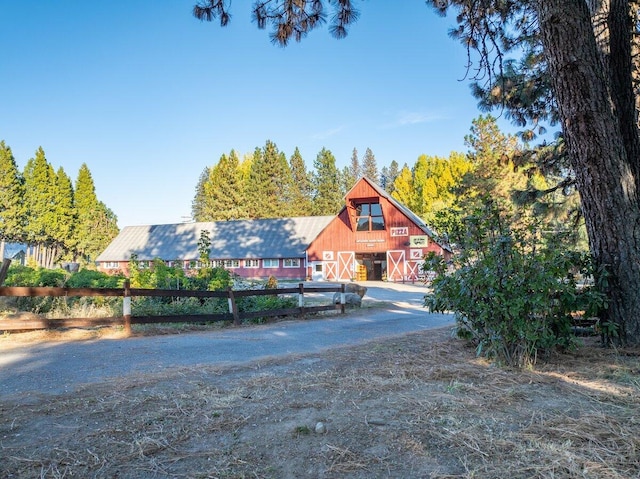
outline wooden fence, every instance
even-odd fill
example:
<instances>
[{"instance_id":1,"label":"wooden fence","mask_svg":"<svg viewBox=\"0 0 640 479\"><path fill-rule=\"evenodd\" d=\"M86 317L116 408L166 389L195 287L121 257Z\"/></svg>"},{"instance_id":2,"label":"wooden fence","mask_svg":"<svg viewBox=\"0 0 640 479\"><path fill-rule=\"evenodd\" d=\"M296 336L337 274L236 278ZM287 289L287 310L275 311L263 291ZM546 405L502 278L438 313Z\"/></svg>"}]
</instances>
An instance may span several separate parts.
<instances>
[{"instance_id":1,"label":"wooden fence","mask_svg":"<svg viewBox=\"0 0 640 479\"><path fill-rule=\"evenodd\" d=\"M123 297L123 317L49 319L45 318L23 319L0 319L0 331L31 330L76 327L86 327L123 325L127 333L131 333L131 324L170 323L197 323L221 321L231 321L238 326L243 319L296 315L331 310L345 312L345 285L335 286L321 286L305 287L304 283L299 283L296 287L269 289L247 290L205 291L150 289L131 288L127 279L123 288L75 288L53 287L0 287L0 296L19 297ZM131 297L167 297L226 298L228 302L228 312L211 314L140 316L131 316ZM282 295L295 294L299 300L296 308L274 309L259 311L238 311L237 299L250 296ZM340 292L340 303L334 304L332 299L330 304L315 306L304 306L304 293L335 293Z\"/></svg>"}]
</instances>

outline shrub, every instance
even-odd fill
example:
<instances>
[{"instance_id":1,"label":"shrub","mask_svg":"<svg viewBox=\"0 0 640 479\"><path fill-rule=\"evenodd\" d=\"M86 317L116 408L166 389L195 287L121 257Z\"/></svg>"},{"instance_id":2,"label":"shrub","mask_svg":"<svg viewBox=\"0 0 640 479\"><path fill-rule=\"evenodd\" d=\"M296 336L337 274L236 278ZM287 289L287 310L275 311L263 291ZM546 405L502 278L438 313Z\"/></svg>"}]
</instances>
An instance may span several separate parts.
<instances>
[{"instance_id":1,"label":"shrub","mask_svg":"<svg viewBox=\"0 0 640 479\"><path fill-rule=\"evenodd\" d=\"M572 331L572 312L583 311L590 316L596 314L598 309L605 306L604 297L592 288L578 288L577 274L591 275L589 258L586 254L568 250L560 234L550 238L539 234L531 222L516 226L509 224L495 207L490 205L467 221L467 232L462 251L449 266L441 258L431 255L425 263L425 270L436 271L436 276L432 283L432 292L425 297L425 305L432 311L452 311L456 317L458 335L476 342L478 354L510 366L526 367L534 365L537 359L558 347L569 348L575 346Z\"/></svg>"}]
</instances>

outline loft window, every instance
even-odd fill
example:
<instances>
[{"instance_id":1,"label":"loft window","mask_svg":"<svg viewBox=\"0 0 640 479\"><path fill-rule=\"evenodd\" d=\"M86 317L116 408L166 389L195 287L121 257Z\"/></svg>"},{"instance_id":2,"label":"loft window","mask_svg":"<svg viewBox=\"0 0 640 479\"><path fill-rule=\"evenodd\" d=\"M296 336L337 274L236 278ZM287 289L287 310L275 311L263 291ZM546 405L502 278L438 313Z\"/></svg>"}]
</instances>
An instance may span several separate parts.
<instances>
[{"instance_id":1,"label":"loft window","mask_svg":"<svg viewBox=\"0 0 640 479\"><path fill-rule=\"evenodd\" d=\"M356 231L380 231L385 229L384 220L380 203L364 203L356 205Z\"/></svg>"}]
</instances>

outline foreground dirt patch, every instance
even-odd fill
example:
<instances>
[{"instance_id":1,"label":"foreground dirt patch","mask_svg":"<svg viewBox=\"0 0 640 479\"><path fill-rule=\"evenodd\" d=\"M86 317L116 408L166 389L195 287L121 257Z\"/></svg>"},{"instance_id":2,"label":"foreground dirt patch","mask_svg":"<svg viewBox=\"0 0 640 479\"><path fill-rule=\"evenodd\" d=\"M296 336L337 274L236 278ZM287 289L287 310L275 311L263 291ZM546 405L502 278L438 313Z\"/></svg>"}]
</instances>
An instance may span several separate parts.
<instances>
[{"instance_id":1,"label":"foreground dirt patch","mask_svg":"<svg viewBox=\"0 0 640 479\"><path fill-rule=\"evenodd\" d=\"M461 478L640 478L640 361L636 351L603 350L595 341L573 354L559 356L537 371L518 372L500 369L475 358L474 351L444 329L315 354L231 368L186 368L87 387L68 395L26 398L21 402L0 402L0 478L64 477L135 478Z\"/></svg>"}]
</instances>

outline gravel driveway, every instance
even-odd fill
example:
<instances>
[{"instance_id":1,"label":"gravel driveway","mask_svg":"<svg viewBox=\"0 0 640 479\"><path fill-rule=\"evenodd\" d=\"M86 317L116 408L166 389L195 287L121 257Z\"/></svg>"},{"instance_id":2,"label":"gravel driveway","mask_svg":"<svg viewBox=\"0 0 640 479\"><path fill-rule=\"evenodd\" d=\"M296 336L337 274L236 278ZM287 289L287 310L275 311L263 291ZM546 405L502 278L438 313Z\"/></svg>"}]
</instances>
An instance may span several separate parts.
<instances>
[{"instance_id":1,"label":"gravel driveway","mask_svg":"<svg viewBox=\"0 0 640 479\"><path fill-rule=\"evenodd\" d=\"M207 364L233 364L293 354L313 353L340 346L360 344L370 340L440 327L453 323L453 316L429 313L421 306L426 289L422 286L369 282L365 299L368 304L379 302L376 308L365 308L329 318L286 321L265 325L165 336L136 337L127 339L66 342L44 342L0 350L0 397L20 397L24 400L31 395L54 394L72 391L82 385L137 374L160 372L169 368Z\"/></svg>"}]
</instances>

